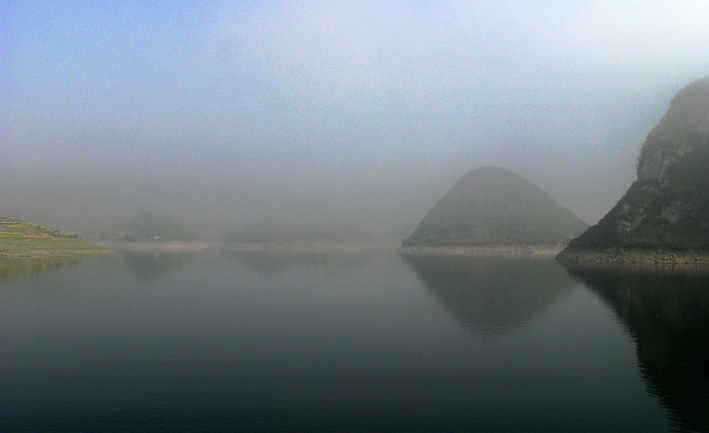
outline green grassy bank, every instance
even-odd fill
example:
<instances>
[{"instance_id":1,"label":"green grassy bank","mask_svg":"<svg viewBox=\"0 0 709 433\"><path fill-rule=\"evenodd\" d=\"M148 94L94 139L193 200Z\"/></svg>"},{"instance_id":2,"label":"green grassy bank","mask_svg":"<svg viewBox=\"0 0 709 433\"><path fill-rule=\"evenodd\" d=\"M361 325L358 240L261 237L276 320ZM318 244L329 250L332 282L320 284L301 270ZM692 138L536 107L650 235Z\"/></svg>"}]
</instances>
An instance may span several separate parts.
<instances>
[{"instance_id":1,"label":"green grassy bank","mask_svg":"<svg viewBox=\"0 0 709 433\"><path fill-rule=\"evenodd\" d=\"M31 223L15 220L0 217L0 258L62 257L67 257L82 254L101 254L111 252L111 250L86 242L74 235L61 234L58 230L45 228Z\"/></svg>"}]
</instances>

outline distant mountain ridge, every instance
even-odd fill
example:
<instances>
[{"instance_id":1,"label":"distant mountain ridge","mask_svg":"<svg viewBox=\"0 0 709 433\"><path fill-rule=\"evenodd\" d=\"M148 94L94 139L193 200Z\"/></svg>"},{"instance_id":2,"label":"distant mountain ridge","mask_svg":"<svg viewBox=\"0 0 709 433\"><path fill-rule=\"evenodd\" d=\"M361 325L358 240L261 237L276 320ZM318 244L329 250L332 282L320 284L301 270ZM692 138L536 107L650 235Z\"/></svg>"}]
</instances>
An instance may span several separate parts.
<instances>
[{"instance_id":1,"label":"distant mountain ridge","mask_svg":"<svg viewBox=\"0 0 709 433\"><path fill-rule=\"evenodd\" d=\"M568 248L559 255L559 260L563 262L582 260L582 253L637 251L651 252L664 251L687 252L709 252L709 76L692 83L677 93L659 124L650 132L642 146L637 166L637 179L625 194L606 216L576 239L570 242ZM633 257L624 257L625 261L634 261ZM597 257L593 260L604 260Z\"/></svg>"},{"instance_id":2,"label":"distant mountain ridge","mask_svg":"<svg viewBox=\"0 0 709 433\"><path fill-rule=\"evenodd\" d=\"M240 232L225 236L222 241L228 243L258 243L279 242L283 243L292 242L328 242L351 243L372 243L377 241L376 235L356 225L332 220L320 225L305 225L296 227L276 218L263 218L253 223Z\"/></svg>"},{"instance_id":3,"label":"distant mountain ridge","mask_svg":"<svg viewBox=\"0 0 709 433\"><path fill-rule=\"evenodd\" d=\"M105 239L127 241L151 241L155 240L166 241L196 241L198 238L194 233L168 218L154 212L144 210L137 213L137 215L125 223L116 228L110 233L106 232L101 236Z\"/></svg>"},{"instance_id":4,"label":"distant mountain ridge","mask_svg":"<svg viewBox=\"0 0 709 433\"><path fill-rule=\"evenodd\" d=\"M538 186L523 177L498 167L484 167L469 172L454 185L432 208L411 236L402 242L403 247L426 246L513 246L564 245L572 238L579 235L588 225L562 206Z\"/></svg>"}]
</instances>

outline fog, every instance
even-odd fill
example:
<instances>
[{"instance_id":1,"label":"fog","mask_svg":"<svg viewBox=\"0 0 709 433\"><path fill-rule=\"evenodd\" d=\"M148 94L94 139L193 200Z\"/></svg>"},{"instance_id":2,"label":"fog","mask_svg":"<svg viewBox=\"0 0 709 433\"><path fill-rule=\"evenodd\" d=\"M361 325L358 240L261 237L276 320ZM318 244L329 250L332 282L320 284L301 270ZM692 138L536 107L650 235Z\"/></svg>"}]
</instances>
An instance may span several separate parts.
<instances>
[{"instance_id":1,"label":"fog","mask_svg":"<svg viewBox=\"0 0 709 433\"><path fill-rule=\"evenodd\" d=\"M294 224L340 219L380 233L419 222L436 200L462 175L475 168L494 164L527 177L584 220L594 224L614 205L635 178L635 163L643 139L665 112L674 93L691 81L709 74L709 6L703 1L653 2L529 2L403 1L148 1L120 2L10 1L0 7L0 213L93 237L105 226L121 223L143 208L195 225L201 235L220 236L263 216L277 217Z\"/></svg>"}]
</instances>

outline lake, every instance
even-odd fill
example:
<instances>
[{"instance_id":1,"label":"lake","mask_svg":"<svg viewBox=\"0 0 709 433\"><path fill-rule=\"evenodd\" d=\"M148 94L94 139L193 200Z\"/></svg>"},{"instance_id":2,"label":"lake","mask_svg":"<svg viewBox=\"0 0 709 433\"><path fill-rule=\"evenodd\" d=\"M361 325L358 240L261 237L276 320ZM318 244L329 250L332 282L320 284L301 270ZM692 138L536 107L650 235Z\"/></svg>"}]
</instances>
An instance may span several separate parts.
<instances>
[{"instance_id":1,"label":"lake","mask_svg":"<svg viewBox=\"0 0 709 433\"><path fill-rule=\"evenodd\" d=\"M335 431L618 432L709 431L709 275L702 272L585 270L569 271L549 258L401 257L395 250L329 255L210 251L180 254L120 251L111 255L64 261L4 261L0 266L0 430L16 432L176 431Z\"/></svg>"}]
</instances>

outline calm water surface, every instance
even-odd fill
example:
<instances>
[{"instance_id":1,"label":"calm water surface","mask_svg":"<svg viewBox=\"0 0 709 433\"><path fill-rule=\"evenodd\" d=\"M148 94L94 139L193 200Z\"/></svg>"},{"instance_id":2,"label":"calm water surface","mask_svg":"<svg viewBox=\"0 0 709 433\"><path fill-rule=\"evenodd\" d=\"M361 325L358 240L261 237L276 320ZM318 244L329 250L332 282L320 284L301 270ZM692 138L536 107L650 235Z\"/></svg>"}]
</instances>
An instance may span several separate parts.
<instances>
[{"instance_id":1,"label":"calm water surface","mask_svg":"<svg viewBox=\"0 0 709 433\"><path fill-rule=\"evenodd\" d=\"M333 255L208 252L177 255L122 251L108 256L62 262L3 262L0 266L0 430L5 431L337 431L521 431L525 432L582 431L709 431L709 278L697 273L648 272L568 271L550 259L471 258L404 258L393 252Z\"/></svg>"}]
</instances>

